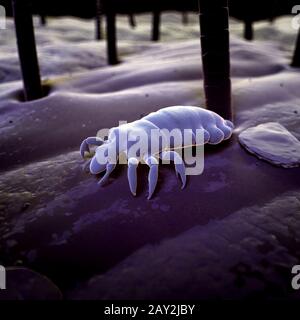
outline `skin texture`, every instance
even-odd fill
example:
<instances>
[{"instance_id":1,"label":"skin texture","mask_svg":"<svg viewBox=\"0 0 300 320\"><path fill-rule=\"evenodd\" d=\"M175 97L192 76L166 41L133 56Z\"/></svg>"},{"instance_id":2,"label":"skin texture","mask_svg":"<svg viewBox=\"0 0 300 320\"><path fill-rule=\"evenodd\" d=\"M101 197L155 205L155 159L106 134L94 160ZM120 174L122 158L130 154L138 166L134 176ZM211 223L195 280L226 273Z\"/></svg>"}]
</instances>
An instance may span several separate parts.
<instances>
[{"instance_id":1,"label":"skin texture","mask_svg":"<svg viewBox=\"0 0 300 320\"><path fill-rule=\"evenodd\" d=\"M155 138L159 142L159 137L154 135L152 130L163 129L170 132L174 129L178 129L182 135L184 130L192 130L192 145L196 145L196 136L200 131L203 135L202 144L217 144L232 137L233 125L229 120L225 120L217 114L211 111L202 108L190 106L174 106L161 109L146 116L139 120L129 123L123 124L110 130L108 137L105 141L98 137L88 137L81 143L80 152L83 158L86 151L90 152L89 145L93 145L97 146L95 154L88 162L86 166L92 174L98 174L104 171L106 172L99 182L102 186L108 179L110 174L115 168L120 153L125 153L127 157L128 170L127 175L131 192L135 197L137 186L137 169L139 162L145 162L149 168L148 183L149 183L148 198L149 200L154 193L158 179L158 157L163 160L174 161L176 174L182 180L182 188L184 188L186 181L185 165L181 157L174 149L186 146L175 140L166 146L163 141L157 143L157 149L150 149L151 143ZM139 142L140 137L145 136L149 145L145 150L141 148L141 150L138 155L131 156L130 152L130 148Z\"/></svg>"}]
</instances>

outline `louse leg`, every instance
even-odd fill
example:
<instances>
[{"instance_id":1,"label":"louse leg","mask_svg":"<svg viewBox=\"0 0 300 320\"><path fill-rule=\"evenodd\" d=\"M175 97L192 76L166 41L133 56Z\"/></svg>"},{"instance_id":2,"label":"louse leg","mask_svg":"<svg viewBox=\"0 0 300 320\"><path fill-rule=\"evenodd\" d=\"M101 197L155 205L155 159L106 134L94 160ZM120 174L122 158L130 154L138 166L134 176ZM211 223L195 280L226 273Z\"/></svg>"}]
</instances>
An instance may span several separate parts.
<instances>
[{"instance_id":1,"label":"louse leg","mask_svg":"<svg viewBox=\"0 0 300 320\"><path fill-rule=\"evenodd\" d=\"M148 200L151 198L155 190L157 184L158 178L158 161L155 157L151 156L145 156L144 159L145 163L149 166L150 170L148 176L149 192L148 196Z\"/></svg>"},{"instance_id":2,"label":"louse leg","mask_svg":"<svg viewBox=\"0 0 300 320\"><path fill-rule=\"evenodd\" d=\"M130 190L133 195L136 196L137 182L137 168L139 163L138 159L132 157L128 159L128 169L127 174Z\"/></svg>"},{"instance_id":3,"label":"louse leg","mask_svg":"<svg viewBox=\"0 0 300 320\"><path fill-rule=\"evenodd\" d=\"M106 183L110 175L115 168L116 167L116 163L107 163L106 168L106 172L105 174L98 183L98 184L102 186L102 185Z\"/></svg>"},{"instance_id":4,"label":"louse leg","mask_svg":"<svg viewBox=\"0 0 300 320\"><path fill-rule=\"evenodd\" d=\"M90 169L89 169L91 161L93 160L91 159L90 159L84 163L82 167L83 171L86 172L90 172Z\"/></svg>"},{"instance_id":5,"label":"louse leg","mask_svg":"<svg viewBox=\"0 0 300 320\"><path fill-rule=\"evenodd\" d=\"M106 170L106 168L107 164L99 164L95 156L90 160L89 168L90 172L90 173L94 174L98 174Z\"/></svg>"},{"instance_id":6,"label":"louse leg","mask_svg":"<svg viewBox=\"0 0 300 320\"><path fill-rule=\"evenodd\" d=\"M173 161L175 165L176 176L178 177L179 174L182 184L181 190L182 189L184 188L186 184L186 180L185 167L183 160L177 152L173 151L164 151L160 154L160 158L163 160L169 161Z\"/></svg>"},{"instance_id":7,"label":"louse leg","mask_svg":"<svg viewBox=\"0 0 300 320\"><path fill-rule=\"evenodd\" d=\"M80 153L82 157L84 157L84 153L86 152L90 153L89 145L101 146L104 142L100 137L87 137L81 144L80 149Z\"/></svg>"}]
</instances>

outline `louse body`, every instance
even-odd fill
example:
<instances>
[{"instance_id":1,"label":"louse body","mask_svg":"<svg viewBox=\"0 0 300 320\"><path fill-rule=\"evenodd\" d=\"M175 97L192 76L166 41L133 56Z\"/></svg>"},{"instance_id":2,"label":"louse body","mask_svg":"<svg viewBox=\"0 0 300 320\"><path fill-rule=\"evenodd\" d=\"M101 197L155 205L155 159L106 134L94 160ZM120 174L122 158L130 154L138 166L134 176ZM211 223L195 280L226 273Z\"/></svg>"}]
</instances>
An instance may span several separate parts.
<instances>
[{"instance_id":1,"label":"louse body","mask_svg":"<svg viewBox=\"0 0 300 320\"><path fill-rule=\"evenodd\" d=\"M137 166L142 161L146 163L150 169L148 178L149 184L149 192L148 199L150 199L155 189L158 178L158 158L165 160L174 161L176 173L180 176L183 188L186 183L185 165L180 155L174 150L185 147L184 140L179 138L185 136L186 132L190 133L191 138L189 145L210 144L217 144L230 138L234 127L231 121L225 120L220 116L213 112L199 107L189 106L173 106L161 109L131 123L126 123L114 128L110 129L107 140L103 140L98 137L89 137L82 142L80 149L81 155L84 156L85 151L90 152L89 146L93 145L97 146L95 153L89 163L89 169L92 174L97 174L106 171L99 183L102 184L106 181L116 165L120 154L125 153L128 165L128 179L130 189L133 195L136 195L137 181ZM200 135L202 139L197 139Z\"/></svg>"}]
</instances>

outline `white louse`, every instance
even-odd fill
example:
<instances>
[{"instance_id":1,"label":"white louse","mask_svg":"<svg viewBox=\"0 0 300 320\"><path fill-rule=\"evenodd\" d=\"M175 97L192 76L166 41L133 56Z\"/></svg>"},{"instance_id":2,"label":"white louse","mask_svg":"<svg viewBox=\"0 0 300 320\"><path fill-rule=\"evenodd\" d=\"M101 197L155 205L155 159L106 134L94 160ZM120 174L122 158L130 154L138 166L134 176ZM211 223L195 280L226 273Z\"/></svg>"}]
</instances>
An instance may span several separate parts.
<instances>
[{"instance_id":1,"label":"white louse","mask_svg":"<svg viewBox=\"0 0 300 320\"><path fill-rule=\"evenodd\" d=\"M170 132L175 129L179 129L182 134L184 130L190 130L192 133L192 145L196 144L196 134L200 131L203 136L202 143L217 144L231 137L234 127L232 122L224 119L216 113L199 107L189 106L172 106L161 109L133 122L120 125L109 130L108 139L104 140L98 137L89 137L84 140L80 147L80 152L83 158L85 152L90 152L89 146L93 145L97 146L95 154L87 164L91 173L96 174L106 171L99 183L101 185L106 182L109 176L116 166L118 157L123 151L126 155L128 166L128 179L130 189L133 195L136 195L137 183L137 167L140 161L144 161L150 168L148 179L149 183L149 191L148 200L152 196L156 186L158 178L158 164L157 155L163 160L169 160L174 161L175 165L176 174L180 176L182 183L182 189L186 183L185 165L179 154L174 149L185 147L181 144L176 146L176 140L169 144L168 148L161 142L157 144L157 149L154 150L149 148L153 139L152 130L167 130ZM146 149L133 157L130 154L128 149L138 142L138 137L146 135L148 142ZM103 163L103 157L109 154L115 155L109 158Z\"/></svg>"}]
</instances>

